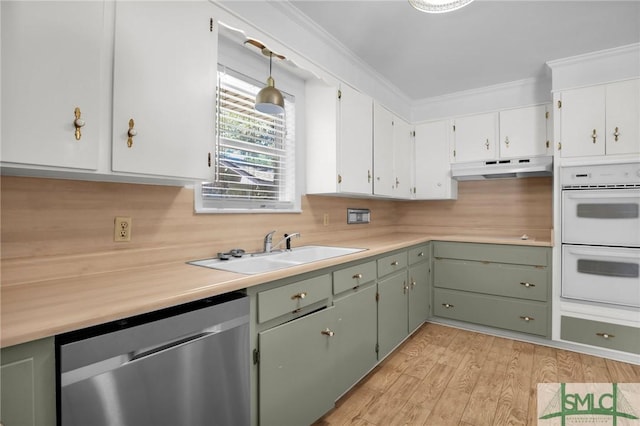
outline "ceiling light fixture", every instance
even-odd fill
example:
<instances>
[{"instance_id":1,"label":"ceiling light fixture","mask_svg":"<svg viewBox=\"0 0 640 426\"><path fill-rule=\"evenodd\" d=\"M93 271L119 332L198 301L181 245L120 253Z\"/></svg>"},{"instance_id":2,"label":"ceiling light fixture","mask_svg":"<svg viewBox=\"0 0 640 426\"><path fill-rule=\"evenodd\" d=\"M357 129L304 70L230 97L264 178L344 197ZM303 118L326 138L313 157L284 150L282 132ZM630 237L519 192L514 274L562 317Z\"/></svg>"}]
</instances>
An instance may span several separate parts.
<instances>
[{"instance_id":1,"label":"ceiling light fixture","mask_svg":"<svg viewBox=\"0 0 640 426\"><path fill-rule=\"evenodd\" d=\"M461 8L467 5L474 0L408 0L411 5L416 9L423 12L430 13L441 13L453 11Z\"/></svg>"},{"instance_id":2,"label":"ceiling light fixture","mask_svg":"<svg viewBox=\"0 0 640 426\"><path fill-rule=\"evenodd\" d=\"M269 56L269 76L267 80L267 86L260 90L256 96L255 105L255 110L268 114L282 114L284 111L284 99L282 94L279 90L275 88L275 83L272 77L272 64L273 52L263 47L262 53Z\"/></svg>"}]
</instances>

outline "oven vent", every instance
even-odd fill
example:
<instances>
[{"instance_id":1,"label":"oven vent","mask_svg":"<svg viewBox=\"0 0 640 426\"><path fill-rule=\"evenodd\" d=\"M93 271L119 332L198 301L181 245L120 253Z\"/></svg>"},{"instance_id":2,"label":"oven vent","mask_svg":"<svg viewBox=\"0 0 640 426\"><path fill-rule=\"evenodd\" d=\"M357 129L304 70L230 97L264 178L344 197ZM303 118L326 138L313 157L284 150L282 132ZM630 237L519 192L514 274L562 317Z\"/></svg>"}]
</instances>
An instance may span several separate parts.
<instances>
[{"instance_id":1,"label":"oven vent","mask_svg":"<svg viewBox=\"0 0 640 426\"><path fill-rule=\"evenodd\" d=\"M584 184L573 184L563 185L563 189L631 189L640 188L640 183L632 183L628 184L594 184L590 185Z\"/></svg>"}]
</instances>

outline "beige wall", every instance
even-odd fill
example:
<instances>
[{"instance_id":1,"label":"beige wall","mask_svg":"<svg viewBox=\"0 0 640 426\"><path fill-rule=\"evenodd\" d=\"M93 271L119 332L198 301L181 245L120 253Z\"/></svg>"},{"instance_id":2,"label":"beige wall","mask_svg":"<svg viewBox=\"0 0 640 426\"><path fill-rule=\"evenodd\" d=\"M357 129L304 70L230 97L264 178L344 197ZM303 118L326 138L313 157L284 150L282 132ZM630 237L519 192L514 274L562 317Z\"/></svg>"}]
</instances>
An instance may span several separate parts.
<instances>
[{"instance_id":1,"label":"beige wall","mask_svg":"<svg viewBox=\"0 0 640 426\"><path fill-rule=\"evenodd\" d=\"M193 191L189 188L16 177L1 177L1 234L2 284L7 285L128 268L152 263L188 260L213 256L218 252L240 247L253 252L261 249L263 235L276 228L279 238L283 233L302 232L302 237L293 244L329 243L345 237L345 233L371 235L393 232L413 232L447 234L539 233L548 237L552 227L551 178L541 178L484 182L460 182L458 201L400 202L317 196L303 196L302 214L231 214L197 215L193 213ZM132 241L128 243L113 243L114 216L132 216ZM372 223L368 225L346 225L346 211L348 207L371 208ZM329 226L323 225L323 213L329 213Z\"/></svg>"}]
</instances>

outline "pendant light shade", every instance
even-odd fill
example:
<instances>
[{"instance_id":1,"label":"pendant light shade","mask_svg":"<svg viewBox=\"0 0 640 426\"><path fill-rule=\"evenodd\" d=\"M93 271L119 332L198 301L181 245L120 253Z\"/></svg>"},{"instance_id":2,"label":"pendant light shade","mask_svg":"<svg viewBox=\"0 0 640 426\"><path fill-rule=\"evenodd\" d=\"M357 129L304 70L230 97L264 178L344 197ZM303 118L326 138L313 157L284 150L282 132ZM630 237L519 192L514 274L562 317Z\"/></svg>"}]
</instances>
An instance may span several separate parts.
<instances>
[{"instance_id":1,"label":"pendant light shade","mask_svg":"<svg viewBox=\"0 0 640 426\"><path fill-rule=\"evenodd\" d=\"M275 82L271 75L272 67L272 59L273 53L269 51L269 61L270 65L269 70L269 75L266 86L258 92L255 102L255 110L268 114L280 114L284 113L284 99L282 94L279 90L275 88Z\"/></svg>"},{"instance_id":2,"label":"pendant light shade","mask_svg":"<svg viewBox=\"0 0 640 426\"><path fill-rule=\"evenodd\" d=\"M474 0L409 0L409 3L415 8L420 11L430 13L441 13L453 11L463 7L467 5Z\"/></svg>"}]
</instances>

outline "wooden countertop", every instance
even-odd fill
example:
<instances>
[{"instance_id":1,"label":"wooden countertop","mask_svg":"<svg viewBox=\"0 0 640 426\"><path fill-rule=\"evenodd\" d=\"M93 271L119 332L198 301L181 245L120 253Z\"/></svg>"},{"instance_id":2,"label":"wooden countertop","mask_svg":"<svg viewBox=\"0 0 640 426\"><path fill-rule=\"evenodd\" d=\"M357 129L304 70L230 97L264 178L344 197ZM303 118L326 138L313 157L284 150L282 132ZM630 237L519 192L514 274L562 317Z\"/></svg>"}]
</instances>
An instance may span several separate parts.
<instances>
[{"instance_id":1,"label":"wooden countertop","mask_svg":"<svg viewBox=\"0 0 640 426\"><path fill-rule=\"evenodd\" d=\"M389 234L382 236L336 241L331 245L349 247L367 248L366 251L262 274L245 275L190 265L183 262L174 262L78 277L2 287L0 304L1 347L5 347L155 310L232 291L243 289L263 283L364 258L434 240L541 246L551 246L550 241L524 240L506 237L433 236L409 234Z\"/></svg>"}]
</instances>

